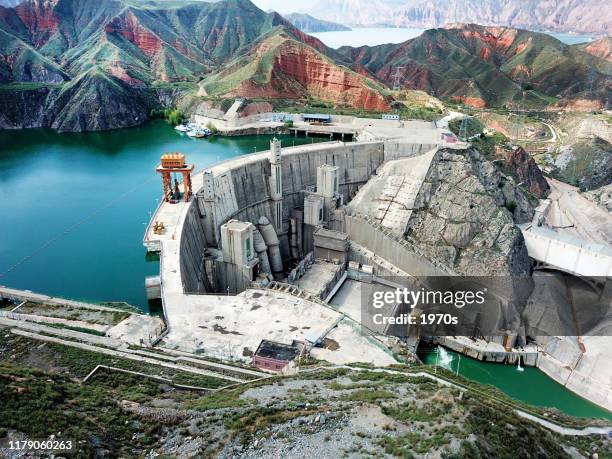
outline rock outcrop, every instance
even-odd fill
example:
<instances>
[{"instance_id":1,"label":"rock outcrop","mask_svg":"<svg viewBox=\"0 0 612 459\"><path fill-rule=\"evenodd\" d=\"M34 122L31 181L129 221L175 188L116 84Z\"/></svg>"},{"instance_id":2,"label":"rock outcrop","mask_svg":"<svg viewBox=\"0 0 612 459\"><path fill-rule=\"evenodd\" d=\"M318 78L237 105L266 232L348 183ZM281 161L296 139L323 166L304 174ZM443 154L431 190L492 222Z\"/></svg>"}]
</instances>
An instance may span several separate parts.
<instances>
[{"instance_id":1,"label":"rock outcrop","mask_svg":"<svg viewBox=\"0 0 612 459\"><path fill-rule=\"evenodd\" d=\"M517 177L520 183L535 196L541 199L546 197L550 191L550 187L545 178L542 172L531 156L521 147L516 147L507 154L505 162L505 166L510 170L513 175Z\"/></svg>"},{"instance_id":2,"label":"rock outcrop","mask_svg":"<svg viewBox=\"0 0 612 459\"><path fill-rule=\"evenodd\" d=\"M612 184L609 184L588 192L584 194L586 198L599 205L608 211L612 213Z\"/></svg>"},{"instance_id":3,"label":"rock outcrop","mask_svg":"<svg viewBox=\"0 0 612 459\"><path fill-rule=\"evenodd\" d=\"M303 99L307 98L331 102L336 105L376 111L384 111L389 109L389 101L384 94L384 88L374 80L358 73L338 63L321 51L326 49L322 43L311 37L306 41L302 40L303 34L281 27L263 37L250 51L213 74L204 81L203 86L208 94L229 97Z\"/></svg>"},{"instance_id":4,"label":"rock outcrop","mask_svg":"<svg viewBox=\"0 0 612 459\"><path fill-rule=\"evenodd\" d=\"M447 264L459 274L476 276L497 275L528 276L530 272L530 264L521 231L515 224L532 220L533 208L524 194L511 179L502 174L474 148L463 151L445 149L436 153L417 199L408 226L408 236L421 246L425 252Z\"/></svg>"}]
</instances>

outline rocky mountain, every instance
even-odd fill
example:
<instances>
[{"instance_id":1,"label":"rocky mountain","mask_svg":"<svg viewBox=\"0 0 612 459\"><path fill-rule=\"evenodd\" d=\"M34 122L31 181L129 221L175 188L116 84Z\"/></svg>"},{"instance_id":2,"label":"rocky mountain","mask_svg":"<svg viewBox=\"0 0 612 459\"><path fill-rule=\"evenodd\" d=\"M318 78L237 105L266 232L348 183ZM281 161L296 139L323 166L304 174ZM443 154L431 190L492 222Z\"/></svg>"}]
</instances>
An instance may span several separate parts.
<instances>
[{"instance_id":1,"label":"rocky mountain","mask_svg":"<svg viewBox=\"0 0 612 459\"><path fill-rule=\"evenodd\" d=\"M385 95L386 89L374 80L355 72L333 60L328 54L332 52L326 48L317 40L286 28L278 28L265 35L245 54L240 56L206 78L201 85L208 95L228 97L236 97L290 99L312 99L330 101L338 105L380 111L389 110L389 100Z\"/></svg>"},{"instance_id":2,"label":"rocky mountain","mask_svg":"<svg viewBox=\"0 0 612 459\"><path fill-rule=\"evenodd\" d=\"M612 36L607 37L603 37L597 40L594 40L588 43L580 45L579 48L588 53L594 56L598 57L612 63Z\"/></svg>"},{"instance_id":3,"label":"rocky mountain","mask_svg":"<svg viewBox=\"0 0 612 459\"><path fill-rule=\"evenodd\" d=\"M481 24L550 31L586 33L609 35L612 30L612 11L607 0L567 0L545 1L484 0L393 0L318 0L300 5L299 11L323 19L345 24L366 26L381 25L404 27L435 28L447 23L462 22L473 22Z\"/></svg>"},{"instance_id":4,"label":"rocky mountain","mask_svg":"<svg viewBox=\"0 0 612 459\"><path fill-rule=\"evenodd\" d=\"M609 101L612 69L604 40L589 48L565 45L549 36L522 30L465 25L432 30L402 44L332 50L275 13L265 13L248 0L224 0L217 2L108 0L26 0L13 8L0 7L0 98L4 104L0 114L0 128L46 126L61 130L92 130L125 127L145 122L152 108L177 104L177 100L197 102L203 97L257 97L326 102L336 106L383 111L393 104L395 76L399 65L401 90L417 89L446 100L478 106L544 106L565 104L565 108L602 106Z\"/></svg>"},{"instance_id":5,"label":"rocky mountain","mask_svg":"<svg viewBox=\"0 0 612 459\"><path fill-rule=\"evenodd\" d=\"M488 27L471 24L454 24L443 28L427 30L420 36L402 43L359 48L343 47L338 50L347 59L355 62L389 85L395 84L398 71L400 86L407 89L420 89L438 97L478 107L509 105L516 107L539 106L558 103L559 99L578 101L586 98L589 107L602 106L608 102L612 87L612 67L607 60L584 50L581 46L569 46L548 35L524 30L499 27Z\"/></svg>"},{"instance_id":6,"label":"rocky mountain","mask_svg":"<svg viewBox=\"0 0 612 459\"><path fill-rule=\"evenodd\" d=\"M412 212L408 226L408 236L428 254L450 266L456 273L464 275L498 275L529 276L530 264L522 235L516 224L532 220L533 207L521 189L475 149L471 148L464 152L453 150L440 150L434 157Z\"/></svg>"},{"instance_id":7,"label":"rocky mountain","mask_svg":"<svg viewBox=\"0 0 612 459\"><path fill-rule=\"evenodd\" d=\"M276 48L276 56L290 48L296 51L293 64L288 63L289 55L269 68L274 70L268 90L260 92L274 97L275 91L270 89L290 85L276 93L277 97L296 98L311 96L330 101L342 99L355 106L387 107L381 90L368 89L377 85L335 62L344 60L317 40L301 32L276 13L265 13L247 0L226 0L214 3L202 2L134 2L119 0L96 1L92 0L27 0L13 8L0 8L0 97L7 104L0 114L0 127L49 126L61 130L95 130L129 126L142 123L152 108L160 105L160 90L180 88L183 82L195 97L197 80L214 71L208 82L225 76L235 56L250 56L256 68L249 83L255 89L265 74L266 64L253 54L284 34L292 42ZM226 79L227 91L220 91L218 85L212 93L239 94L250 91ZM310 57L309 63L295 61L301 52ZM315 67L329 72L313 76L308 73ZM338 85L338 78L346 81ZM298 64L303 68L288 67ZM163 95L166 103L167 91Z\"/></svg>"},{"instance_id":8,"label":"rocky mountain","mask_svg":"<svg viewBox=\"0 0 612 459\"><path fill-rule=\"evenodd\" d=\"M14 8L0 8L0 82L3 86L0 96L11 108L0 111L0 126L7 128L26 126L49 126L61 130L95 130L129 126L145 122L151 109L159 104L155 85L192 80L236 54L240 48L251 43L263 33L287 22L277 14L264 13L247 0L228 0L217 3L191 2L177 3L149 3L145 6L112 0L101 2L90 0L27 0ZM21 107L12 107L18 99Z\"/></svg>"},{"instance_id":9,"label":"rocky mountain","mask_svg":"<svg viewBox=\"0 0 612 459\"><path fill-rule=\"evenodd\" d=\"M341 24L328 21L321 20L307 14L299 13L284 14L284 17L296 27L306 33L330 32L333 31L346 31L351 30L350 28Z\"/></svg>"}]
</instances>

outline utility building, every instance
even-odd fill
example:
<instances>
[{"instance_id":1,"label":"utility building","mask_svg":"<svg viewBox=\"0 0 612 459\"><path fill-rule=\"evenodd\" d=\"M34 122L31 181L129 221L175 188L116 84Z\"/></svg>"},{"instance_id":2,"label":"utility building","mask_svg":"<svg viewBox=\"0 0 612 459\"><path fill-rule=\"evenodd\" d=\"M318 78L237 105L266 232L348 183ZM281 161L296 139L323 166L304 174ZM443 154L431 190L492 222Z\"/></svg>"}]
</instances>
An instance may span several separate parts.
<instances>
[{"instance_id":1,"label":"utility building","mask_svg":"<svg viewBox=\"0 0 612 459\"><path fill-rule=\"evenodd\" d=\"M331 261L336 261L342 264L346 263L348 259L349 245L349 238L348 234L341 232L327 229L320 227L314 231L314 252L315 258Z\"/></svg>"},{"instance_id":2,"label":"utility building","mask_svg":"<svg viewBox=\"0 0 612 459\"><path fill-rule=\"evenodd\" d=\"M255 228L253 224L249 222L242 222L235 220L231 220L221 226L221 234L223 259L227 263L231 263L237 265L250 265L255 258L255 254L253 242L253 233Z\"/></svg>"},{"instance_id":3,"label":"utility building","mask_svg":"<svg viewBox=\"0 0 612 459\"><path fill-rule=\"evenodd\" d=\"M326 198L331 198L338 193L338 167L325 164L317 167L317 194L325 197Z\"/></svg>"}]
</instances>

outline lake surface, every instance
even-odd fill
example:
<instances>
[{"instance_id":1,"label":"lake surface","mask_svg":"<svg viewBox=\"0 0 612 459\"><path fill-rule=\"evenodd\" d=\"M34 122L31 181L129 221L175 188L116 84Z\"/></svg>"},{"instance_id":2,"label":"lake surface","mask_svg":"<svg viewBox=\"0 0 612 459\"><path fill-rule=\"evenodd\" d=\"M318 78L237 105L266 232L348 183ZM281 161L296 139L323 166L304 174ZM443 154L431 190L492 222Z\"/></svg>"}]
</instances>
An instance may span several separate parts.
<instances>
[{"instance_id":1,"label":"lake surface","mask_svg":"<svg viewBox=\"0 0 612 459\"><path fill-rule=\"evenodd\" d=\"M319 39L326 45L332 48L336 49L342 46L348 46L357 47L366 45L369 46L392 43L400 43L416 37L422 34L425 29L411 28L354 28L349 31L324 32L311 34Z\"/></svg>"},{"instance_id":2,"label":"lake surface","mask_svg":"<svg viewBox=\"0 0 612 459\"><path fill-rule=\"evenodd\" d=\"M270 136L254 136L230 138L194 139L178 134L163 121L156 121L137 128L98 133L62 134L47 130L0 131L0 214L2 218L0 229L0 285L70 298L91 301L125 301L148 311L143 278L159 273L158 262L146 262L142 240L146 224L161 195L161 179L155 171L161 153L178 151L186 153L189 161L195 163L197 170L233 156L268 149ZM308 142L313 139L280 136L285 145Z\"/></svg>"},{"instance_id":3,"label":"lake surface","mask_svg":"<svg viewBox=\"0 0 612 459\"><path fill-rule=\"evenodd\" d=\"M392 43L400 43L416 37L423 33L426 29L412 28L355 28L349 31L325 32L311 34L319 39L325 44L330 47L336 49L342 46L350 46L357 47L366 45L371 46ZM587 35L583 35L566 33L542 32L552 36L567 44L573 44L591 41L594 37Z\"/></svg>"},{"instance_id":4,"label":"lake surface","mask_svg":"<svg viewBox=\"0 0 612 459\"><path fill-rule=\"evenodd\" d=\"M454 372L459 368L459 374L469 379L494 386L513 398L535 406L546 407L554 407L571 416L604 418L612 420L612 413L584 399L557 383L537 368L526 367L519 371L517 366L484 362L464 356L440 347L441 351L439 356L434 352L428 352L421 355L423 362L432 365L439 365Z\"/></svg>"}]
</instances>

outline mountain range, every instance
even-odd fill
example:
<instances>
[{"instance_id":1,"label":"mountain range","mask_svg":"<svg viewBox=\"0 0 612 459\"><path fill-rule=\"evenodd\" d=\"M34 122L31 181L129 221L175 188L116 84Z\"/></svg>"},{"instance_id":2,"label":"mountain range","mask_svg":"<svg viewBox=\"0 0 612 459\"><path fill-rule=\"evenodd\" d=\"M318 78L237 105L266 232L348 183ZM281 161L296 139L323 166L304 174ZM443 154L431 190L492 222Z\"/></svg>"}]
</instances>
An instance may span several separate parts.
<instances>
[{"instance_id":1,"label":"mountain range","mask_svg":"<svg viewBox=\"0 0 612 459\"><path fill-rule=\"evenodd\" d=\"M608 0L556 0L552 1L526 0L351 0L314 0L310 2L301 2L299 8L292 5L286 7L302 13L307 13L318 18L349 25L372 26L380 25L402 27L435 28L450 23L473 23L504 26L532 30L544 30L560 32L591 33L599 35L608 35L612 33L612 9ZM272 2L275 6L282 8L285 2ZM271 2L260 1L267 4Z\"/></svg>"},{"instance_id":2,"label":"mountain range","mask_svg":"<svg viewBox=\"0 0 612 459\"><path fill-rule=\"evenodd\" d=\"M99 130L138 125L147 119L152 108L172 106L181 98L221 100L236 97L295 100L305 104L321 101L338 106L386 112L394 102L393 86L399 83L400 89L421 89L449 101L461 102L480 107L523 104L538 106L601 106L608 103L611 89L610 39L604 39L584 45L568 46L547 35L515 29L461 24L427 31L423 35L401 44L333 50L298 29L277 13L263 11L248 0L224 0L216 3L181 1L147 2L131 0L27 0L12 8L0 8L0 128L48 126L61 131Z\"/></svg>"},{"instance_id":3,"label":"mountain range","mask_svg":"<svg viewBox=\"0 0 612 459\"><path fill-rule=\"evenodd\" d=\"M568 46L548 35L524 30L501 27L487 27L471 24L454 24L443 28L427 30L420 36L403 43L360 48L344 47L338 50L345 58L364 68L379 80L389 85L399 84L403 89L421 89L437 97L481 108L490 106L535 107L551 104L571 104L586 100L591 101L594 108L601 102L608 103L612 89L612 60L610 56L610 38L603 38L585 45Z\"/></svg>"},{"instance_id":4,"label":"mountain range","mask_svg":"<svg viewBox=\"0 0 612 459\"><path fill-rule=\"evenodd\" d=\"M318 19L310 15L302 13L291 13L282 15L296 27L302 31L308 33L330 32L335 31L349 31L351 28L338 23L331 22Z\"/></svg>"}]
</instances>

